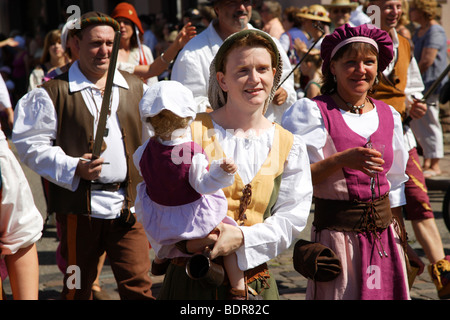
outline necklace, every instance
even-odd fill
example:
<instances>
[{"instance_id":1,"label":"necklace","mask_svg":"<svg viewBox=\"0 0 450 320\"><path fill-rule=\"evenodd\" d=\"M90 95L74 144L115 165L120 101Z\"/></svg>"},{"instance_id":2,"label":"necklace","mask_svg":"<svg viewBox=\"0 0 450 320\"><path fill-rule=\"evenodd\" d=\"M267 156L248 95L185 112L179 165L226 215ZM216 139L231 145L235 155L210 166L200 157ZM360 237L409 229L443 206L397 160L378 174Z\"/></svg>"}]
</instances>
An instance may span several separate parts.
<instances>
[{"instance_id":1,"label":"necklace","mask_svg":"<svg viewBox=\"0 0 450 320\"><path fill-rule=\"evenodd\" d=\"M91 97L95 107L96 115L94 118L95 123L98 123L99 121L101 109L97 106L96 100L93 93L93 90L98 90L103 98L104 92L104 88L102 89L96 89L91 87L90 94L91 92ZM111 95L109 103L108 113L107 117L109 118L111 114L112 94L111 92ZM106 127L104 136L107 137L109 133L109 129L110 128Z\"/></svg>"},{"instance_id":2,"label":"necklace","mask_svg":"<svg viewBox=\"0 0 450 320\"><path fill-rule=\"evenodd\" d=\"M353 105L350 103L345 101L339 94L336 89L336 93L339 98L345 103L350 110L350 112L356 114L356 113L361 115L365 106L365 102L362 104L358 106L357 105ZM365 101L368 101L368 99L366 96Z\"/></svg>"}]
</instances>

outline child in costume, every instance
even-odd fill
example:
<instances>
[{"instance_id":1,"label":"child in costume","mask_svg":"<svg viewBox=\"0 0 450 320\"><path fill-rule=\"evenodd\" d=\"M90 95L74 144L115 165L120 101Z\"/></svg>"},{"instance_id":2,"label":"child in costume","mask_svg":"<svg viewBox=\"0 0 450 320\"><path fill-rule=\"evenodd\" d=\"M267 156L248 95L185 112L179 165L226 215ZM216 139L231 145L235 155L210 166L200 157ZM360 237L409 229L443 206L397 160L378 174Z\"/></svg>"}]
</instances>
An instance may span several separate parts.
<instances>
[{"instance_id":1,"label":"child in costume","mask_svg":"<svg viewBox=\"0 0 450 320\"><path fill-rule=\"evenodd\" d=\"M305 97L311 99L319 95L320 95L321 83L322 74L321 71L322 59L320 55L320 50L312 49L310 53L304 60L300 67L302 75L307 76L309 80L307 84L305 85L304 90Z\"/></svg>"},{"instance_id":2,"label":"child in costume","mask_svg":"<svg viewBox=\"0 0 450 320\"><path fill-rule=\"evenodd\" d=\"M228 203L221 189L233 184L237 167L232 160L213 161L208 171L209 161L203 149L191 140L189 126L196 116L196 104L191 91L177 81L162 81L152 86L144 96L140 104L141 120L154 131L154 136L135 152L134 161L144 180L137 188L138 193L135 205L137 218L142 222L151 245L156 254L152 268L152 272L160 266L167 263L168 259L188 257L213 243L204 244L202 239L209 235L214 239L214 231L219 223L236 224L234 220L227 216ZM245 297L246 288L243 272L238 268L236 254L223 257L225 269L232 288L230 292L232 298Z\"/></svg>"}]
</instances>

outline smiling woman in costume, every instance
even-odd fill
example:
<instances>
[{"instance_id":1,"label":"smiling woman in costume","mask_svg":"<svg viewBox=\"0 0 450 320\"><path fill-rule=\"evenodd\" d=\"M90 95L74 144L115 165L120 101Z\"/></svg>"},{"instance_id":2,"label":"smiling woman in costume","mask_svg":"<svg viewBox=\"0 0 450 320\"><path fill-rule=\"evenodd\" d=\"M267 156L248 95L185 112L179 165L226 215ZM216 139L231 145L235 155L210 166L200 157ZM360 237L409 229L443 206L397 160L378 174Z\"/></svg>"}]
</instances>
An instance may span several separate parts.
<instances>
[{"instance_id":1,"label":"smiling woman in costume","mask_svg":"<svg viewBox=\"0 0 450 320\"><path fill-rule=\"evenodd\" d=\"M211 237L205 240L204 245L214 245L210 255L212 259L236 252L239 268L244 271L249 289L249 298L259 294L265 299L279 299L276 282L268 270L267 262L281 253L290 246L306 225L312 198L312 186L308 159L305 144L302 139L265 118L264 114L279 84L282 67L278 50L271 37L262 31L252 29L238 32L231 36L223 43L211 65L209 97L214 112L199 114L191 126L193 140L203 147L210 161L224 157L233 158L239 169L235 175L234 185L223 189L228 202L228 215L237 222L238 226L220 225L218 239ZM185 271L186 260L177 259L169 266L161 292L160 299L223 299L230 287L225 283L218 287L206 286L201 281L189 279ZM203 248L190 248L189 246L185 249L189 252L196 252Z\"/></svg>"},{"instance_id":2,"label":"smiling woman in costume","mask_svg":"<svg viewBox=\"0 0 450 320\"><path fill-rule=\"evenodd\" d=\"M403 134L400 114L393 108L382 102L368 98L367 94L377 80L378 73L385 69L393 57L392 42L386 31L365 25L353 28L345 24L323 39L321 54L323 59L323 78L322 95L312 99L300 99L286 113L282 121L283 126L294 133L302 135L307 144L310 159L315 201L315 212L311 240L322 244L333 250L341 261L342 271L338 277L328 282L308 280L307 299L409 299L404 250L399 239L403 237L402 222L394 218L405 201L403 187L406 180L405 169L408 155L403 144Z\"/></svg>"}]
</instances>

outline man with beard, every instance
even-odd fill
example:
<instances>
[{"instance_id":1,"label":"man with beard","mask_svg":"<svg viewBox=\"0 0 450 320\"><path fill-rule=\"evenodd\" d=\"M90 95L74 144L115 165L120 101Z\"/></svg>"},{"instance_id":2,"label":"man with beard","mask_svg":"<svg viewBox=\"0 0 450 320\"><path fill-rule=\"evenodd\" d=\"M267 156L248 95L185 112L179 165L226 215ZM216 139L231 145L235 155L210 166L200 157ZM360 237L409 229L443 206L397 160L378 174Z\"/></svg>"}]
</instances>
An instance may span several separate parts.
<instances>
[{"instance_id":1,"label":"man with beard","mask_svg":"<svg viewBox=\"0 0 450 320\"><path fill-rule=\"evenodd\" d=\"M210 65L212 61L224 40L231 35L242 30L255 28L249 22L252 12L252 0L213 0L209 2L213 5L217 18L210 24L206 30L188 42L188 43L180 53L173 66L171 80L179 81L192 91L198 107L198 112L204 112L211 108L207 95L209 83L210 71ZM296 100L296 93L294 89L294 84L293 73L289 77L277 91L272 103L269 106L265 115L268 119L279 123L285 110L293 104ZM282 79L285 79L290 73L292 69L287 55L278 40L274 39L279 49L283 62L283 68Z\"/></svg>"},{"instance_id":2,"label":"man with beard","mask_svg":"<svg viewBox=\"0 0 450 320\"><path fill-rule=\"evenodd\" d=\"M409 41L397 33L396 27L402 14L402 1L398 0L385 1L371 0L368 5L377 5L380 9L380 28L388 32L393 41L395 54L392 62L381 75L379 82L372 97L390 104L405 118L407 110L412 119L419 119L425 114L427 106L422 102L413 98L421 98L424 87L416 60L412 54ZM409 157L406 170L409 179L405 184L406 204L404 208L406 219L410 220L416 237L430 262L429 269L430 274L436 285L440 299L448 298L450 290L450 256L445 256L441 238L434 217L427 192L425 178L420 166L420 162L416 147L416 142L411 129L405 125L405 144L409 152Z\"/></svg>"}]
</instances>

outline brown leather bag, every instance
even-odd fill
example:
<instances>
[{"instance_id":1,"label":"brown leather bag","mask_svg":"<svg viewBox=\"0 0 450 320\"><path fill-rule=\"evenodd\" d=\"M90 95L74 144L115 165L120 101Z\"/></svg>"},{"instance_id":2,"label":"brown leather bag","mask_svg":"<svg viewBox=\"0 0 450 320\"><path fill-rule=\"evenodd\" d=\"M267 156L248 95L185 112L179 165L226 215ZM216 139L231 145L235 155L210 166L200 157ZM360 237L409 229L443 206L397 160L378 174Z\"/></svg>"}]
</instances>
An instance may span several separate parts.
<instances>
[{"instance_id":1,"label":"brown leather bag","mask_svg":"<svg viewBox=\"0 0 450 320\"><path fill-rule=\"evenodd\" d=\"M334 280L341 273L342 267L339 259L331 249L321 244L300 239L300 240L296 242L293 252L293 261L294 269L305 277L316 281L323 282Z\"/></svg>"}]
</instances>

